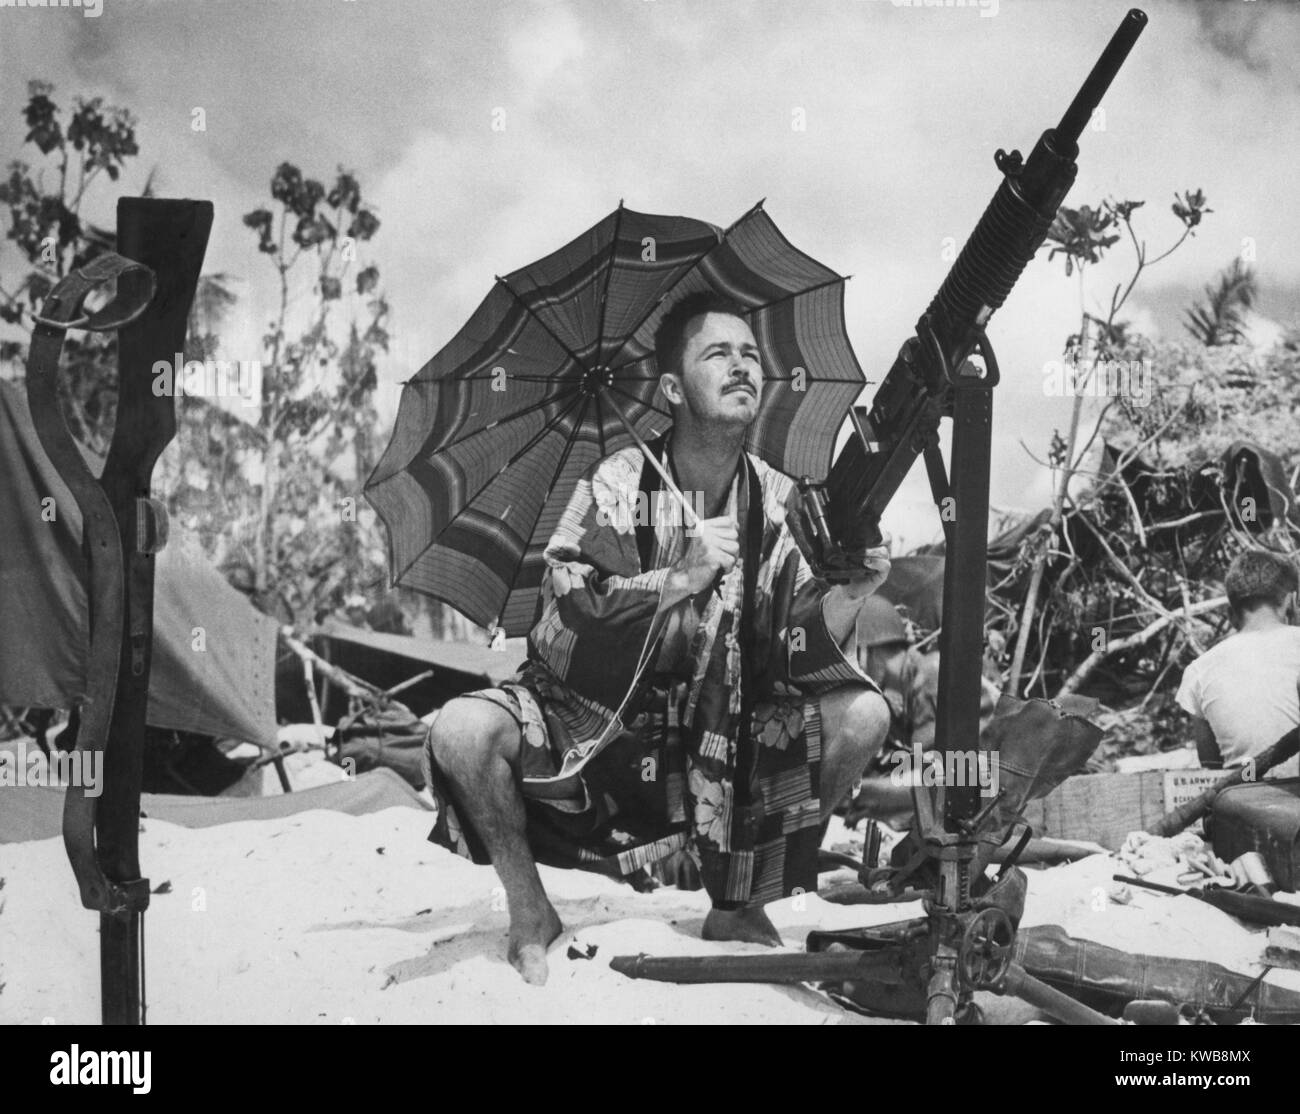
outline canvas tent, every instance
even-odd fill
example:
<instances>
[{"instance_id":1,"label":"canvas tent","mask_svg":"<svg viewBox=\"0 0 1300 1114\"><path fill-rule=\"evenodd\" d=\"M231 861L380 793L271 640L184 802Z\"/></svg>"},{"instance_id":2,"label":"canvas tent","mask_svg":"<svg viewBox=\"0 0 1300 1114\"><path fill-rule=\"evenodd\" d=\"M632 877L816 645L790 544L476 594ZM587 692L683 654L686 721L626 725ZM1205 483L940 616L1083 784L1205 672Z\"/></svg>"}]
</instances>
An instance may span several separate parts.
<instances>
[{"instance_id":1,"label":"canvas tent","mask_svg":"<svg viewBox=\"0 0 1300 1114\"><path fill-rule=\"evenodd\" d=\"M321 656L355 676L386 690L431 669L433 675L403 690L397 698L419 717L466 692L495 685L513 675L527 654L524 639L509 639L500 651L462 641L443 641L372 631L329 620L311 635L312 646ZM334 687L320 694L325 723L335 723L347 710L347 698ZM294 708L293 697L301 698L301 670L296 664L297 682L281 693L281 712Z\"/></svg>"},{"instance_id":2,"label":"canvas tent","mask_svg":"<svg viewBox=\"0 0 1300 1114\"><path fill-rule=\"evenodd\" d=\"M35 434L22 385L0 381L0 704L68 709L82 701L85 692L88 619L80 513L68 489L50 464ZM274 621L258 612L202 557L193 541L175 532L157 559L153 659L147 718L150 726L211 736L228 736L266 746L275 746L274 666L277 628ZM99 472L103 462L84 452L93 471Z\"/></svg>"}]
</instances>

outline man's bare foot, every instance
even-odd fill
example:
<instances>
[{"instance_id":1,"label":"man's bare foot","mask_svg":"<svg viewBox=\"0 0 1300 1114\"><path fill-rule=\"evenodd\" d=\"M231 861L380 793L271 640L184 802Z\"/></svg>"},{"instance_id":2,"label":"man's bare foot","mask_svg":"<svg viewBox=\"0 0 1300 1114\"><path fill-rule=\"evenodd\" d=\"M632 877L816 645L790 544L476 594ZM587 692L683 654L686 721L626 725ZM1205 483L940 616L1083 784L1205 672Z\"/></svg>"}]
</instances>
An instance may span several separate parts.
<instances>
[{"instance_id":1,"label":"man's bare foot","mask_svg":"<svg viewBox=\"0 0 1300 1114\"><path fill-rule=\"evenodd\" d=\"M705 920L702 931L702 938L711 941L738 941L763 944L769 946L781 946L783 941L762 906L753 906L734 910L711 909Z\"/></svg>"},{"instance_id":2,"label":"man's bare foot","mask_svg":"<svg viewBox=\"0 0 1300 1114\"><path fill-rule=\"evenodd\" d=\"M545 985L548 977L547 947L563 932L563 924L553 908L548 901L538 916L519 920L512 918L510 927L507 957L509 961L520 973L526 983L537 986Z\"/></svg>"}]
</instances>

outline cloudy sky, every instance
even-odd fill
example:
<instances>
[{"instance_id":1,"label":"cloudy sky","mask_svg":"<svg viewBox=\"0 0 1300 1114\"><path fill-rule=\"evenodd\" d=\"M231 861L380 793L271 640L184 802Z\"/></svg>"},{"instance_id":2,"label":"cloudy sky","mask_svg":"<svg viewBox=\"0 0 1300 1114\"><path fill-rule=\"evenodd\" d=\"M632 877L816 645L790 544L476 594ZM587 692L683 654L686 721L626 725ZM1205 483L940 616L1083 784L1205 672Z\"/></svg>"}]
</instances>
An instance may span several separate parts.
<instances>
[{"instance_id":1,"label":"cloudy sky","mask_svg":"<svg viewBox=\"0 0 1300 1114\"><path fill-rule=\"evenodd\" d=\"M500 274L521 266L585 229L618 204L728 224L759 199L797 245L852 278L846 291L849 331L869 379L878 379L946 273L944 238L963 241L997 185L993 149L1030 146L1057 119L1129 4L1107 0L1002 0L942 9L869 0L106 0L97 19L75 9L0 8L0 146L5 162L19 154L27 80L53 81L57 99L96 94L137 114L141 154L123 185L136 190L151 171L160 195L211 198L218 213L206 269L239 276L242 299L224 346L229 359L258 358L257 339L272 308L272 274L240 216L267 200L271 172L284 159L325 180L341 165L355 171L384 224L372 247L393 307L394 354L385 371L384 411L391 416L401 381L451 336ZM1150 25L1084 139L1072 205L1112 196L1147 199L1140 228L1156 249L1180 230L1168 207L1176 190L1203 187L1214 211L1193 242L1145 277L1131 308L1147 330L1177 336L1180 310L1252 238L1268 319L1293 324L1300 281L1300 211L1292 202L1300 121L1300 6L1285 0L1209 3L1147 0ZM1004 372L995 408L994 502L1007 506L1041 506L1048 487L1018 442L1040 449L1068 418L1069 400L1044 396L1042 369L1078 324L1080 288L1042 254L992 324ZM1118 252L1083 294L1098 304L1129 262ZM192 131L193 109L204 109L206 131ZM904 492L923 499L923 482Z\"/></svg>"}]
</instances>

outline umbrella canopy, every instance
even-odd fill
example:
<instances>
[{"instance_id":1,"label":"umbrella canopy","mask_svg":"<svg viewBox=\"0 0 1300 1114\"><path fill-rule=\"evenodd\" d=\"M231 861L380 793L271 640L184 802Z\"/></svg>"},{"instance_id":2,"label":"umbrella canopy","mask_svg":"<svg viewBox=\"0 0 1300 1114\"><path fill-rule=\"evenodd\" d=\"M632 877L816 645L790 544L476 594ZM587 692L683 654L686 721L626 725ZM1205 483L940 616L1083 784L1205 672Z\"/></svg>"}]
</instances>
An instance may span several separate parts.
<instances>
[{"instance_id":1,"label":"umbrella canopy","mask_svg":"<svg viewBox=\"0 0 1300 1114\"><path fill-rule=\"evenodd\" d=\"M667 430L672 420L659 387L652 340L662 315L685 294L712 289L746 307L767 383L746 447L786 474L821 479L826 475L840 423L866 382L843 328L843 277L791 246L759 204L726 230L693 219L640 213L621 207L558 251L498 281L460 332L405 384L392 439L364 491L389 531L392 582L441 598L481 625L501 625L509 635L525 634L534 622L547 545L580 476L600 458L634 443L629 428L645 440Z\"/></svg>"}]
</instances>

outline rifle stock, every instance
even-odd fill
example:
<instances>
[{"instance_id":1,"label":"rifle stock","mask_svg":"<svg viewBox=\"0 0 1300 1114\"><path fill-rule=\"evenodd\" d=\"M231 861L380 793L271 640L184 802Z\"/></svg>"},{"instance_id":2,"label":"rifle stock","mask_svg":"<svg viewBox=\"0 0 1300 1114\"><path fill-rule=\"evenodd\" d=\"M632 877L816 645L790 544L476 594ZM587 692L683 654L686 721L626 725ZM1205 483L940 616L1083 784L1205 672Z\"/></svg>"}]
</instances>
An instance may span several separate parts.
<instances>
[{"instance_id":1,"label":"rifle stock","mask_svg":"<svg viewBox=\"0 0 1300 1114\"><path fill-rule=\"evenodd\" d=\"M153 391L155 361L170 361L182 345L212 221L211 203L124 197L118 204L118 253L105 253L60 280L45 301L28 353L27 390L32 419L43 448L82 512L89 603L87 685L76 749L103 753L102 784L94 796L85 785L69 787L64 802L63 837L84 906L100 913L102 1017L105 1024L144 1023L143 914L149 903L149 884L141 875L138 851L139 812L152 640L154 557L166 541L165 509L150 493L152 467L175 431L174 399ZM66 332L74 327L118 332L118 398L112 443L101 476L94 477L73 440L59 401L60 358ZM83 302L93 290L116 281L117 296L101 311L83 315Z\"/></svg>"},{"instance_id":2,"label":"rifle stock","mask_svg":"<svg viewBox=\"0 0 1300 1114\"><path fill-rule=\"evenodd\" d=\"M1205 887L1185 890L1134 877L1115 874L1112 880L1130 885L1134 885L1169 895L1194 897L1246 922L1264 926L1300 925L1300 908L1273 899L1226 889Z\"/></svg>"},{"instance_id":3,"label":"rifle stock","mask_svg":"<svg viewBox=\"0 0 1300 1114\"><path fill-rule=\"evenodd\" d=\"M1252 765L1236 768L1191 801L1165 814L1151 829L1152 836L1167 837L1176 834L1209 813L1218 795L1227 788L1245 782L1249 772L1252 780L1261 777L1274 767L1287 761L1300 750L1300 728L1294 728L1255 758Z\"/></svg>"}]
</instances>

